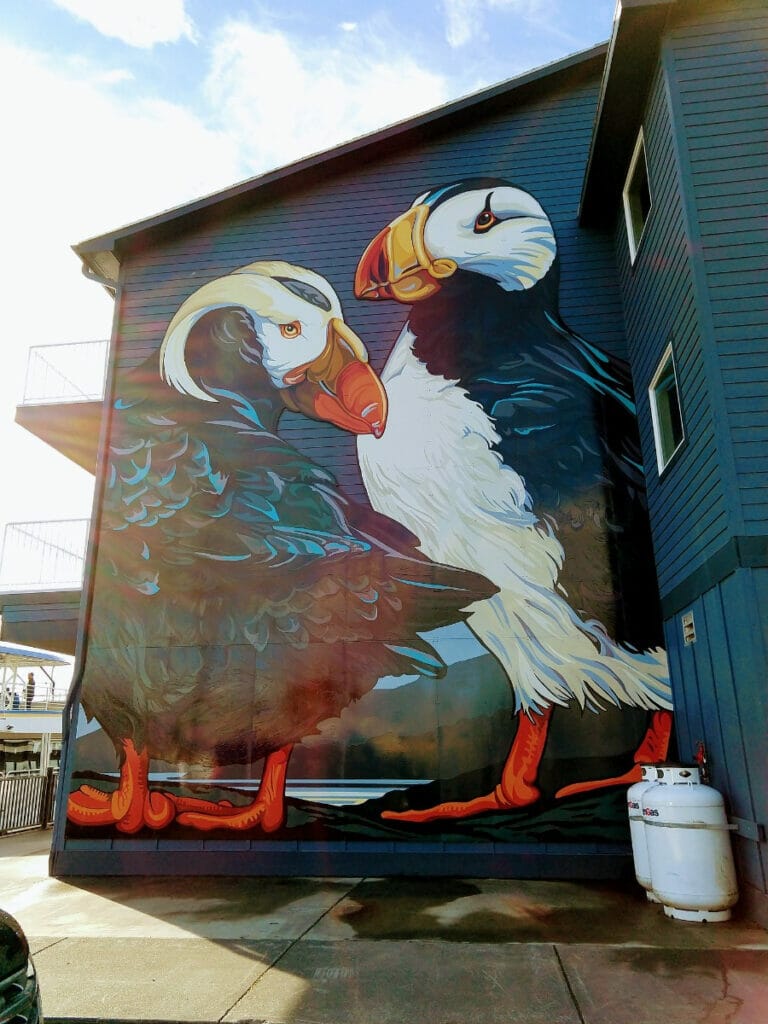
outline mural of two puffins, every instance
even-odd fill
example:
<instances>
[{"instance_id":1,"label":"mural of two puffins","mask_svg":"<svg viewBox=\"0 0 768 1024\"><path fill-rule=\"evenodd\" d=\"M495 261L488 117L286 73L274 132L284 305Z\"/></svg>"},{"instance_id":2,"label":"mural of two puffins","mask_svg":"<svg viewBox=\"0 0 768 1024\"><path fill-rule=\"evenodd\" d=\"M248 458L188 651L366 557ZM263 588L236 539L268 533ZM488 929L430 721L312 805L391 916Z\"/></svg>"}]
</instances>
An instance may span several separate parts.
<instances>
[{"instance_id":1,"label":"mural of two puffins","mask_svg":"<svg viewBox=\"0 0 768 1024\"><path fill-rule=\"evenodd\" d=\"M596 838L608 820L626 830L624 801L576 805L639 779L639 763L664 760L672 738L671 691L662 634L633 394L627 364L572 331L559 313L559 256L553 224L536 198L502 179L476 178L428 190L375 236L359 260L353 286L360 303L392 301L409 307L407 323L393 339L380 378L372 369L364 344L345 321L337 294L327 279L304 267L263 259L201 286L184 301L167 326L158 356L118 377L106 460L75 766L68 806L68 834L217 831L297 837L462 839L479 823L483 839ZM618 710L641 723L619 768L599 776L572 775L569 755L541 782L559 723L589 720L593 736ZM285 410L351 433L368 502L351 501L324 462L327 451L288 442L279 432ZM378 796L323 799L328 780L366 782L376 782ZM297 762L305 784L317 783L315 800L284 794ZM485 753L483 736L504 721L499 750ZM254 786L230 784L237 764Z\"/></svg>"}]
</instances>

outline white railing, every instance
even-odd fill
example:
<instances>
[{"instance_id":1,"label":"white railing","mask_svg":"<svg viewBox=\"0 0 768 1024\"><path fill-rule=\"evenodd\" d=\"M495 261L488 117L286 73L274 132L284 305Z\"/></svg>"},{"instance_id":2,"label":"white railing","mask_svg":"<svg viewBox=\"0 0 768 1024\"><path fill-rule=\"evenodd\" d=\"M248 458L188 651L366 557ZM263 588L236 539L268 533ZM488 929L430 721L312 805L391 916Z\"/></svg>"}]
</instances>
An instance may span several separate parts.
<instances>
[{"instance_id":1,"label":"white railing","mask_svg":"<svg viewBox=\"0 0 768 1024\"><path fill-rule=\"evenodd\" d=\"M8 592L38 590L77 589L82 587L85 558L90 519L73 519L72 520L10 523L6 525L0 557L0 591Z\"/></svg>"},{"instance_id":2,"label":"white railing","mask_svg":"<svg viewBox=\"0 0 768 1024\"><path fill-rule=\"evenodd\" d=\"M86 401L98 401L103 400L108 350L108 340L91 341L30 347L29 353L23 404L33 404Z\"/></svg>"},{"instance_id":3,"label":"white railing","mask_svg":"<svg viewBox=\"0 0 768 1024\"><path fill-rule=\"evenodd\" d=\"M6 670L3 675L2 688L0 695L0 712L5 718L6 722L19 722L16 728L21 732L34 730L34 718L25 716L25 712L61 712L65 707L70 687L70 681L60 681L51 677L47 678L41 677L38 668L34 694L28 691L25 668L13 672ZM71 667L66 669L70 677L72 673Z\"/></svg>"}]
</instances>

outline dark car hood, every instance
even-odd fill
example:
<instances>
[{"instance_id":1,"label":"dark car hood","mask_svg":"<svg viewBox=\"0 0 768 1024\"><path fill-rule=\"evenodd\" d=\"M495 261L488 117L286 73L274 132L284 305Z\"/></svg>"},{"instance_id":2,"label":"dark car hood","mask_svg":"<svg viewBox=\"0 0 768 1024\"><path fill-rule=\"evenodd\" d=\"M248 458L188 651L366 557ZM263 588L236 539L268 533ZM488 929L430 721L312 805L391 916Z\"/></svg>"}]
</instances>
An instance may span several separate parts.
<instances>
[{"instance_id":1,"label":"dark car hood","mask_svg":"<svg viewBox=\"0 0 768 1024\"><path fill-rule=\"evenodd\" d=\"M18 922L7 912L0 910L0 980L19 970L26 967L29 955L29 950L27 940Z\"/></svg>"}]
</instances>

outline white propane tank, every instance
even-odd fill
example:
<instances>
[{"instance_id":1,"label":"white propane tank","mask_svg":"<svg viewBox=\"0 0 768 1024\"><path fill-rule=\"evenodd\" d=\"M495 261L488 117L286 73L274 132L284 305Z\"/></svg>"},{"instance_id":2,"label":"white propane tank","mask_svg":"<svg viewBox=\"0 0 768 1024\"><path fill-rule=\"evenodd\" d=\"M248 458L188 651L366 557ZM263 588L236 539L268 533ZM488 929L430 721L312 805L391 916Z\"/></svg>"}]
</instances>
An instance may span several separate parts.
<instances>
[{"instance_id":1,"label":"white propane tank","mask_svg":"<svg viewBox=\"0 0 768 1024\"><path fill-rule=\"evenodd\" d=\"M722 796L718 791L699 782L699 770L696 766L668 765L657 767L657 783L645 791L642 800L652 887L667 916L686 921L725 921L731 917L731 907L737 902L738 892L728 825Z\"/></svg>"},{"instance_id":2,"label":"white propane tank","mask_svg":"<svg viewBox=\"0 0 768 1024\"><path fill-rule=\"evenodd\" d=\"M642 797L646 790L656 784L655 769L654 765L641 765L641 780L630 787L627 792L627 804L635 874L638 883L645 890L646 898L652 902L658 902L658 898L653 894L647 847L647 842L642 805Z\"/></svg>"}]
</instances>

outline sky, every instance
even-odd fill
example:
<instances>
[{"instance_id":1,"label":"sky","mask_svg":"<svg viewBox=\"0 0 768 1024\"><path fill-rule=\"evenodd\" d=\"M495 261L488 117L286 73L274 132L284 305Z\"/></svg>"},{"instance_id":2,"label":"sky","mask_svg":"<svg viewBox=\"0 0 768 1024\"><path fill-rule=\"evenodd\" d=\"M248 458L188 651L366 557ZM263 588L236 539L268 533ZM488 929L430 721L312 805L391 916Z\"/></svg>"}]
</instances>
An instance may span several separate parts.
<instances>
[{"instance_id":1,"label":"sky","mask_svg":"<svg viewBox=\"0 0 768 1024\"><path fill-rule=\"evenodd\" d=\"M14 423L15 408L23 399L29 347L109 338L114 305L103 288L83 278L72 245L432 108L605 41L610 35L616 0L371 0L355 3L344 0L4 0L0 9L0 88L2 119L0 286L5 322L0 369L0 546L6 523L89 517L94 478Z\"/></svg>"}]
</instances>

